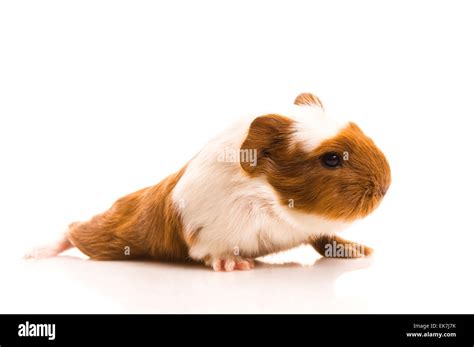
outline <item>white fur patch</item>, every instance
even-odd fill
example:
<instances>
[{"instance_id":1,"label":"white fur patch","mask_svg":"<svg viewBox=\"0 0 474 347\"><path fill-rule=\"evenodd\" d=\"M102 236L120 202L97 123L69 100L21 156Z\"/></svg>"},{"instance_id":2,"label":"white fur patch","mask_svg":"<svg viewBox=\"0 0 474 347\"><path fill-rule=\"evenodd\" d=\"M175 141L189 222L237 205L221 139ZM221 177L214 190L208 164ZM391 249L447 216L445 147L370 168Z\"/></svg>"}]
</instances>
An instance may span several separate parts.
<instances>
[{"instance_id":1,"label":"white fur patch","mask_svg":"<svg viewBox=\"0 0 474 347\"><path fill-rule=\"evenodd\" d=\"M305 151L310 152L316 148L325 140L335 136L339 132L347 125L347 122L343 122L332 118L322 109L316 106L304 106L293 106L293 111L290 113L293 115L292 119L296 120L294 138L295 142L300 143Z\"/></svg>"}]
</instances>

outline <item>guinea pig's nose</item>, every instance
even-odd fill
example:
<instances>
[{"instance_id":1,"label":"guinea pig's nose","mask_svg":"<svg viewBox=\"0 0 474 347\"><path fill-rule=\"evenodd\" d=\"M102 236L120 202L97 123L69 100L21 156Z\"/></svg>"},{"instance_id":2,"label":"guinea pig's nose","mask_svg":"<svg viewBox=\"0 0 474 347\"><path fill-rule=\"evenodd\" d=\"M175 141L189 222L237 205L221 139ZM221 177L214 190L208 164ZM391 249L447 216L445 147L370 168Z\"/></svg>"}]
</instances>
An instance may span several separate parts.
<instances>
[{"instance_id":1,"label":"guinea pig's nose","mask_svg":"<svg viewBox=\"0 0 474 347\"><path fill-rule=\"evenodd\" d=\"M379 189L379 193L381 196L381 197L385 196L386 192L387 193L389 186L387 185L383 185L385 186L380 186Z\"/></svg>"}]
</instances>

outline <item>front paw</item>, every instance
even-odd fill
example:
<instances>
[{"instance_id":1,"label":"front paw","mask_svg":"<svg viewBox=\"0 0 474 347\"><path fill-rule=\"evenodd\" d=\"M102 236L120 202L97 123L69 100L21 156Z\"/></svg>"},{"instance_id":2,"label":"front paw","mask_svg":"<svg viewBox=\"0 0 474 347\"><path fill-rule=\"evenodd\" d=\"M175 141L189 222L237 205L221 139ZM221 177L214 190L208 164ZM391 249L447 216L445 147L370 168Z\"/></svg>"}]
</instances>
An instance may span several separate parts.
<instances>
[{"instance_id":1,"label":"front paw","mask_svg":"<svg viewBox=\"0 0 474 347\"><path fill-rule=\"evenodd\" d=\"M211 267L215 271L225 271L227 272L235 270L249 270L255 267L255 263L253 259L247 258L243 258L239 256L232 255L230 256L211 257L205 260L205 264Z\"/></svg>"},{"instance_id":2,"label":"front paw","mask_svg":"<svg viewBox=\"0 0 474 347\"><path fill-rule=\"evenodd\" d=\"M312 245L318 253L325 257L332 258L358 258L372 255L374 251L373 248L354 242L346 240L337 236L324 236L319 238L312 242Z\"/></svg>"},{"instance_id":3,"label":"front paw","mask_svg":"<svg viewBox=\"0 0 474 347\"><path fill-rule=\"evenodd\" d=\"M336 249L329 250L327 257L344 258L360 258L366 256L370 256L373 252L372 248L355 242L351 242L346 244L337 244Z\"/></svg>"}]
</instances>

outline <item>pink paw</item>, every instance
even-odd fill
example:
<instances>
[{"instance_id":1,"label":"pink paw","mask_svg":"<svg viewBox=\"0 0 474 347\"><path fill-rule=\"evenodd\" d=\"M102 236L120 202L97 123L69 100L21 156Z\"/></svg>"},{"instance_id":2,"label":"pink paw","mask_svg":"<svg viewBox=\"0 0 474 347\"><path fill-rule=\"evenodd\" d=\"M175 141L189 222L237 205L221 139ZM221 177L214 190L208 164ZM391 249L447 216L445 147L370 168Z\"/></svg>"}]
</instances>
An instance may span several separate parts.
<instances>
[{"instance_id":1,"label":"pink paw","mask_svg":"<svg viewBox=\"0 0 474 347\"><path fill-rule=\"evenodd\" d=\"M34 248L34 249L24 255L23 259L42 259L47 258L54 257L73 246L65 235L63 238L51 244Z\"/></svg>"},{"instance_id":2,"label":"pink paw","mask_svg":"<svg viewBox=\"0 0 474 347\"><path fill-rule=\"evenodd\" d=\"M42 247L38 247L33 249L24 255L23 259L43 259L57 256L60 252L58 249L46 246Z\"/></svg>"},{"instance_id":3,"label":"pink paw","mask_svg":"<svg viewBox=\"0 0 474 347\"><path fill-rule=\"evenodd\" d=\"M214 271L225 271L227 272L235 270L249 270L255 267L255 263L253 259L246 258L242 258L237 256L222 258L213 259L210 264Z\"/></svg>"}]
</instances>

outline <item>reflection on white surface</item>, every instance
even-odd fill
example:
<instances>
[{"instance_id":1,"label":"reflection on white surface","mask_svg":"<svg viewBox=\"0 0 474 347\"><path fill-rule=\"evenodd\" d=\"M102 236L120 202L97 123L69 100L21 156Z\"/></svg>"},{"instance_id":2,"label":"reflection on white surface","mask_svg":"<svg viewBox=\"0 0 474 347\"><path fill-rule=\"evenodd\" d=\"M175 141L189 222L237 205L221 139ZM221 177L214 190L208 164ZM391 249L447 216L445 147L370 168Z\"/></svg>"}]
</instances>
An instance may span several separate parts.
<instances>
[{"instance_id":1,"label":"reflection on white surface","mask_svg":"<svg viewBox=\"0 0 474 347\"><path fill-rule=\"evenodd\" d=\"M39 261L4 261L0 273L2 280L0 300L0 313L421 313L468 313L474 311L474 306L471 295L474 289L470 273L461 274L461 270L469 268L469 258L463 256L464 252L453 252L445 257L434 254L428 258L425 253L421 258L416 252L417 242L394 254L398 244L391 244L389 248L380 247L374 257L358 259L332 259L320 258L310 247L303 247L284 253L264 258L253 271L215 272L201 265L129 261L106 262L89 260L75 252L79 256L67 255ZM459 264L459 269L451 271L452 264ZM441 247L432 242L434 249Z\"/></svg>"},{"instance_id":2,"label":"reflection on white surface","mask_svg":"<svg viewBox=\"0 0 474 347\"><path fill-rule=\"evenodd\" d=\"M466 206L454 208L448 213L434 215L430 210L438 208L435 200L419 203L419 199L406 199L415 186L402 186L396 181L380 209L366 219L353 225L341 235L345 238L375 247L374 257L362 259L322 259L311 247L303 247L264 258L255 269L247 272L216 273L203 266L174 264L155 262L101 262L88 260L76 250L69 251L64 256L40 261L20 261L20 255L31 246L38 244L35 237L36 220L21 220L27 233L5 234L1 245L7 245L0 254L0 313L225 313L474 313L471 243L472 233L467 213L460 214Z\"/></svg>"},{"instance_id":3,"label":"reflection on white surface","mask_svg":"<svg viewBox=\"0 0 474 347\"><path fill-rule=\"evenodd\" d=\"M342 297L337 296L334 287L336 279L343 274L365 268L370 264L371 259L349 260L318 259L313 266L304 266L298 263L270 264L259 262L253 271L239 271L228 273L217 273L199 265L189 265L148 262L97 262L69 256L37 261L27 261L15 264L9 271L10 277L5 280L8 295L4 295L0 300L2 312L51 313L91 312L96 313L109 312L162 313L192 312L196 313L213 312L304 312L365 311L368 304L364 299L348 302Z\"/></svg>"}]
</instances>

